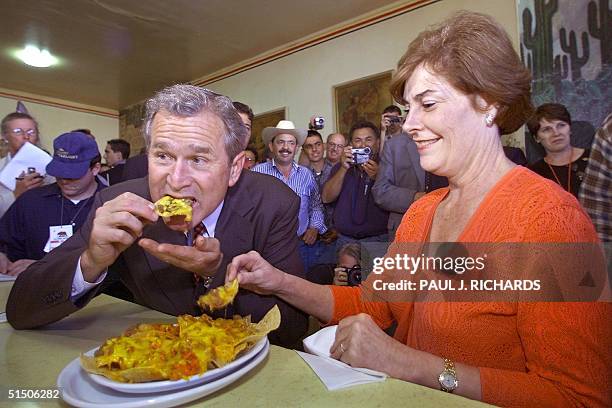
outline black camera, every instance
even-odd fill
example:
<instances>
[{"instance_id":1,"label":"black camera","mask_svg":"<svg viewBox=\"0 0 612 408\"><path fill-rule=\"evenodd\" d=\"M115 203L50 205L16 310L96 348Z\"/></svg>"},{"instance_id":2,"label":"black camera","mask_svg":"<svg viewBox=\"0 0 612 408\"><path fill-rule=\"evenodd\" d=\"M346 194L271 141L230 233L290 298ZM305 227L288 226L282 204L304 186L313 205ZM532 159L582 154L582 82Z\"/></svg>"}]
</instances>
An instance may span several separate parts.
<instances>
[{"instance_id":1,"label":"black camera","mask_svg":"<svg viewBox=\"0 0 612 408\"><path fill-rule=\"evenodd\" d=\"M345 268L346 274L347 272L347 284L350 286L356 286L360 285L362 281L362 276L361 267L360 265L356 265L351 268Z\"/></svg>"},{"instance_id":2,"label":"black camera","mask_svg":"<svg viewBox=\"0 0 612 408\"><path fill-rule=\"evenodd\" d=\"M324 128L325 122L325 118L321 116L318 116L313 119L311 124L309 124L309 129L312 130L320 130Z\"/></svg>"},{"instance_id":3,"label":"black camera","mask_svg":"<svg viewBox=\"0 0 612 408\"><path fill-rule=\"evenodd\" d=\"M389 122L392 124L400 124L402 122L402 118L399 116L388 116Z\"/></svg>"},{"instance_id":4,"label":"black camera","mask_svg":"<svg viewBox=\"0 0 612 408\"><path fill-rule=\"evenodd\" d=\"M370 147L365 147L363 148L352 148L353 160L355 165L361 165L367 162L371 157L371 151Z\"/></svg>"}]
</instances>

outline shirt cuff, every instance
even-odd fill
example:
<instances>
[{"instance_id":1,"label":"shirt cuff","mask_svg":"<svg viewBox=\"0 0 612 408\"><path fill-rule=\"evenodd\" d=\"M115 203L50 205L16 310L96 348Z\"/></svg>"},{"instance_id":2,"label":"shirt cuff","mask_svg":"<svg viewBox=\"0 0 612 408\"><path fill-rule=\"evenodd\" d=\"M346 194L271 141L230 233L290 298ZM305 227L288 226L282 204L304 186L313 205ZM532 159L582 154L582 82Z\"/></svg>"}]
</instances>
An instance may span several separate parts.
<instances>
[{"instance_id":1,"label":"shirt cuff","mask_svg":"<svg viewBox=\"0 0 612 408\"><path fill-rule=\"evenodd\" d=\"M104 271L97 280L93 283L88 282L84 279L80 264L81 257L79 257L73 279L72 284L70 299L73 303L77 300L87 292L101 283L107 275L107 271Z\"/></svg>"}]
</instances>

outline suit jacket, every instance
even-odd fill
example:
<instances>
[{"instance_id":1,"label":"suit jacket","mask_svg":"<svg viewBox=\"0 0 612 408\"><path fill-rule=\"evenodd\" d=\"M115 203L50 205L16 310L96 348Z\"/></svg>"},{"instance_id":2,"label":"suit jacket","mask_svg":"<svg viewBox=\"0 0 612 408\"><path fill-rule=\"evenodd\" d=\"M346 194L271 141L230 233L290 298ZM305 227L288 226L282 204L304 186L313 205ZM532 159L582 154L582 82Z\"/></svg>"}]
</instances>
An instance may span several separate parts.
<instances>
[{"instance_id":1,"label":"suit jacket","mask_svg":"<svg viewBox=\"0 0 612 408\"><path fill-rule=\"evenodd\" d=\"M146 177L148 174L148 157L146 153L142 154L139 154L128 159L123 167L121 177L119 181L125 181L138 178Z\"/></svg>"},{"instance_id":2,"label":"suit jacket","mask_svg":"<svg viewBox=\"0 0 612 408\"><path fill-rule=\"evenodd\" d=\"M410 137L402 133L385 142L381 156L377 178L372 190L375 201L380 207L390 212L388 223L388 229L392 239L396 230L400 223L403 216L414 200L415 194L420 191L424 191L424 184L425 173L420 164L419 155L414 142Z\"/></svg>"},{"instance_id":3,"label":"suit jacket","mask_svg":"<svg viewBox=\"0 0 612 408\"><path fill-rule=\"evenodd\" d=\"M256 249L270 263L283 271L302 277L304 273L299 256L297 230L300 199L281 181L253 172L243 172L236 185L228 190L214 235L220 241L223 260L211 286L215 287L223 284L227 264L237 255ZM31 266L18 277L12 289L7 306L7 317L12 326L18 329L32 328L59 320L82 307L101 291L101 285L84 294L75 304L70 299L71 287L78 260L87 246L96 209L127 190L150 200L148 180L144 178L129 181L107 188L97 195L88 219L80 230L62 245ZM171 315L188 314L197 315L202 314L194 302L206 289L202 287L195 287L192 273L170 265L150 255L135 243L124 251L108 271L108 277L118 276L133 294L136 302ZM281 327L270 335L271 342L292 348L307 329L307 316L274 296L263 296L241 289L233 304L226 309L212 314L216 317L250 314L255 322L259 321L275 303L279 306L282 318ZM145 228L142 236L161 242L184 245L186 241L183 233L170 230L161 219Z\"/></svg>"},{"instance_id":4,"label":"suit jacket","mask_svg":"<svg viewBox=\"0 0 612 408\"><path fill-rule=\"evenodd\" d=\"M125 163L121 163L123 164L119 164L104 172L100 173L100 176L104 178L108 181L108 185L113 185L123 181L123 175L124 171ZM146 173L145 174L140 177L145 177Z\"/></svg>"}]
</instances>

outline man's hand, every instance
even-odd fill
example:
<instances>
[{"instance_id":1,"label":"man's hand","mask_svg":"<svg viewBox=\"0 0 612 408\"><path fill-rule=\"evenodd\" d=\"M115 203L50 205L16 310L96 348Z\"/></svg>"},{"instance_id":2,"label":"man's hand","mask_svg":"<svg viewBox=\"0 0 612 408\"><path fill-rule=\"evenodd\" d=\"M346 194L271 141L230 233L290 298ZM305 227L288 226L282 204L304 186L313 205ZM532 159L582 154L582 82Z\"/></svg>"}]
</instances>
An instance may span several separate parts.
<instances>
[{"instance_id":1,"label":"man's hand","mask_svg":"<svg viewBox=\"0 0 612 408\"><path fill-rule=\"evenodd\" d=\"M158 216L155 212L153 203L132 193L127 192L105 203L97 209L93 222L93 227L90 235L88 248L84 251L81 257L81 267L85 280L89 282L95 282L102 272L116 260L121 253L135 242L142 235L145 224L157 221Z\"/></svg>"},{"instance_id":2,"label":"man's hand","mask_svg":"<svg viewBox=\"0 0 612 408\"><path fill-rule=\"evenodd\" d=\"M371 159L370 159L365 163L362 165L363 169L371 180L376 180L377 175L379 167L378 163Z\"/></svg>"},{"instance_id":3,"label":"man's hand","mask_svg":"<svg viewBox=\"0 0 612 408\"><path fill-rule=\"evenodd\" d=\"M335 241L336 241L337 237L338 237L337 232L334 228L329 228L325 234L321 235L320 240L324 243L328 245Z\"/></svg>"},{"instance_id":4,"label":"man's hand","mask_svg":"<svg viewBox=\"0 0 612 408\"><path fill-rule=\"evenodd\" d=\"M352 145L351 147L350 145L345 147L343 153L340 158L341 162L341 164L345 169L349 169L350 167L354 162L354 160L352 152Z\"/></svg>"},{"instance_id":5,"label":"man's hand","mask_svg":"<svg viewBox=\"0 0 612 408\"><path fill-rule=\"evenodd\" d=\"M218 239L214 238L206 238L198 236L193 247L182 245L176 245L163 243L161 244L151 239L143 238L137 243L150 254L163 261L177 267L194 273L203 277L210 277L215 275L223 259L223 255L220 250L220 243Z\"/></svg>"},{"instance_id":6,"label":"man's hand","mask_svg":"<svg viewBox=\"0 0 612 408\"><path fill-rule=\"evenodd\" d=\"M20 259L10 264L7 274L13 276L17 276L25 270L32 264L36 262L35 260L29 259Z\"/></svg>"},{"instance_id":7,"label":"man's hand","mask_svg":"<svg viewBox=\"0 0 612 408\"><path fill-rule=\"evenodd\" d=\"M347 280L348 278L346 270L344 267L336 267L334 270L334 274L333 283L334 285L347 286L348 284Z\"/></svg>"},{"instance_id":8,"label":"man's hand","mask_svg":"<svg viewBox=\"0 0 612 408\"><path fill-rule=\"evenodd\" d=\"M240 287L242 287L262 295L274 294L283 288L283 284L285 273L274 267L262 258L260 254L255 251L251 251L246 254L239 255L234 258L227 268L225 281L226 283L238 278Z\"/></svg>"},{"instance_id":9,"label":"man's hand","mask_svg":"<svg viewBox=\"0 0 612 408\"><path fill-rule=\"evenodd\" d=\"M318 230L315 228L308 228L302 237L303 242L307 245L312 245L316 242L318 235Z\"/></svg>"},{"instance_id":10,"label":"man's hand","mask_svg":"<svg viewBox=\"0 0 612 408\"><path fill-rule=\"evenodd\" d=\"M416 201L421 198L427 194L426 192L416 192L414 196L414 200L412 201Z\"/></svg>"},{"instance_id":11,"label":"man's hand","mask_svg":"<svg viewBox=\"0 0 612 408\"><path fill-rule=\"evenodd\" d=\"M381 123L380 127L381 131L386 131L391 124L390 119L389 121L389 116L388 114L384 114L382 115L381 116Z\"/></svg>"},{"instance_id":12,"label":"man's hand","mask_svg":"<svg viewBox=\"0 0 612 408\"><path fill-rule=\"evenodd\" d=\"M0 252L0 274L7 274L8 272L9 267L11 264L10 260L8 258L5 254Z\"/></svg>"},{"instance_id":13,"label":"man's hand","mask_svg":"<svg viewBox=\"0 0 612 408\"><path fill-rule=\"evenodd\" d=\"M16 199L25 192L34 188L42 186L44 179L39 173L32 173L26 174L23 171L20 176L16 180L15 188L13 193Z\"/></svg>"}]
</instances>

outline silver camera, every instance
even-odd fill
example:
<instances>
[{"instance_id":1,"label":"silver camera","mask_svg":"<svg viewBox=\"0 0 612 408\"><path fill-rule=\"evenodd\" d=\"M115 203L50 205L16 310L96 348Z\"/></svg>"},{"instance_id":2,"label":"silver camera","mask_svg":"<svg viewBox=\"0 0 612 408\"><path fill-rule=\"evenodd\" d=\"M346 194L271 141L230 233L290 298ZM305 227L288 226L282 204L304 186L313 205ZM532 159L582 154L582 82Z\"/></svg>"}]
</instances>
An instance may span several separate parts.
<instances>
[{"instance_id":1,"label":"silver camera","mask_svg":"<svg viewBox=\"0 0 612 408\"><path fill-rule=\"evenodd\" d=\"M355 165L361 165L367 162L371 157L371 151L370 147L365 147L363 148L352 148L353 160Z\"/></svg>"},{"instance_id":2,"label":"silver camera","mask_svg":"<svg viewBox=\"0 0 612 408\"><path fill-rule=\"evenodd\" d=\"M309 127L313 130L320 130L324 128L325 122L325 118L321 116L318 116L313 119L313 124Z\"/></svg>"}]
</instances>

